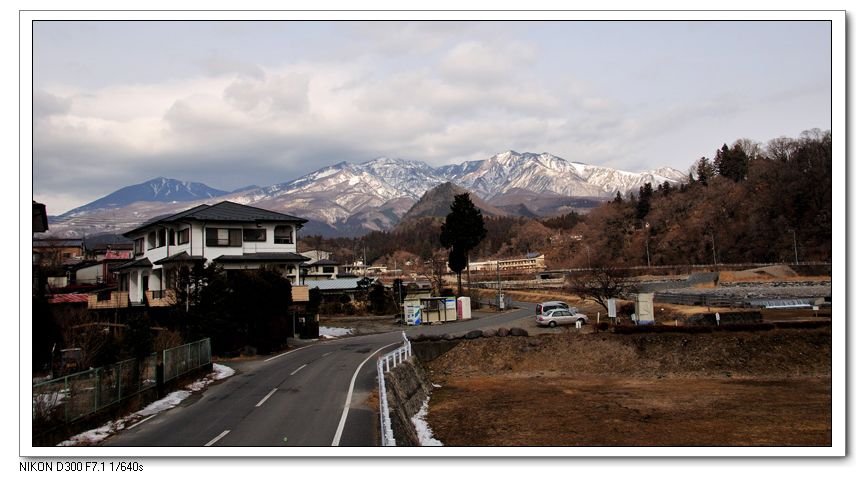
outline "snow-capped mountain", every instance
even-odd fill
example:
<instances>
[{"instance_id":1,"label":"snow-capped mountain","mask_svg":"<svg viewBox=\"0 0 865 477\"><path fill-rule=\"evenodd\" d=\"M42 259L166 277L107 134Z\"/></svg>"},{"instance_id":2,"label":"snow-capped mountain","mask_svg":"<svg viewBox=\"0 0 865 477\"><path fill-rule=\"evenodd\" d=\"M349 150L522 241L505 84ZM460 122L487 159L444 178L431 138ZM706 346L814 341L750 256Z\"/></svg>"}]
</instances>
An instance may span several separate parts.
<instances>
[{"instance_id":1,"label":"snow-capped mountain","mask_svg":"<svg viewBox=\"0 0 865 477\"><path fill-rule=\"evenodd\" d=\"M225 200L257 206L306 218L317 224L316 233L359 235L366 231L390 229L429 190L441 184L451 182L496 205L499 200L510 211L530 210L532 214L563 213L572 210L582 210L610 197L618 191L624 194L634 191L647 182L657 186L666 181L676 185L687 176L669 167L637 173L571 162L548 153L522 153L508 151L483 160L471 161L434 168L421 162L383 157L359 164L340 162L290 181L264 187L247 187L230 193L210 188L204 185L161 178L121 189L105 197L56 218L52 231L74 230L84 224L92 227L97 224L101 231L122 230L138 219L143 221L160 213L171 213L203 203Z\"/></svg>"},{"instance_id":2,"label":"snow-capped mountain","mask_svg":"<svg viewBox=\"0 0 865 477\"><path fill-rule=\"evenodd\" d=\"M639 173L628 172L607 167L596 166L580 163L571 163L575 172L580 178L588 183L601 189L605 195L613 195L618 191L624 195L629 192L637 190L646 183L652 183L653 189L667 181L672 185L680 183L686 180L687 176L681 172L672 168L666 167Z\"/></svg>"},{"instance_id":3,"label":"snow-capped mountain","mask_svg":"<svg viewBox=\"0 0 865 477\"><path fill-rule=\"evenodd\" d=\"M62 214L54 219L62 219L77 216L84 212L100 209L115 209L135 203L144 201L155 202L184 202L192 200L206 200L228 194L228 192L212 188L202 183L183 181L162 177L158 177L142 183L124 187L106 196Z\"/></svg>"},{"instance_id":4,"label":"snow-capped mountain","mask_svg":"<svg viewBox=\"0 0 865 477\"><path fill-rule=\"evenodd\" d=\"M564 196L587 196L596 197L608 194L599 186L588 182L577 174L573 164L559 157L546 153L539 154L508 151L484 160L467 162L455 168L447 168L442 171L450 174L449 179L459 185L473 191L487 200L514 189L539 193L552 193Z\"/></svg>"},{"instance_id":5,"label":"snow-capped mountain","mask_svg":"<svg viewBox=\"0 0 865 477\"><path fill-rule=\"evenodd\" d=\"M687 177L677 170L667 167L646 172L636 173L603 167L571 162L548 153L519 153L512 150L491 157L485 160L465 162L459 165L442 167L438 170L451 180L487 199L491 199L505 194L514 189L542 194L556 194L569 197L590 197L601 198L613 195L618 191L624 194L637 190L645 183L652 183L654 188L666 181L676 185Z\"/></svg>"}]
</instances>

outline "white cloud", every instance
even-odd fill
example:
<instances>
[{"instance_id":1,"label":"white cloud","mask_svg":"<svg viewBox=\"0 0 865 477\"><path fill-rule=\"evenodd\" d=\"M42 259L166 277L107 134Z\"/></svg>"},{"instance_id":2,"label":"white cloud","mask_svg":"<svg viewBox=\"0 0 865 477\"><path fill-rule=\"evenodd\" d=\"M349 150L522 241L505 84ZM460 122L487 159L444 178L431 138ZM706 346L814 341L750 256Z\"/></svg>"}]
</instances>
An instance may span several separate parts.
<instances>
[{"instance_id":1,"label":"white cloud","mask_svg":"<svg viewBox=\"0 0 865 477\"><path fill-rule=\"evenodd\" d=\"M531 70L535 53L528 45L517 43L510 43L494 46L477 41L466 41L455 46L445 54L438 66L437 71L444 77L452 80L478 82L495 81L503 75L513 75L520 76L523 71Z\"/></svg>"},{"instance_id":2,"label":"white cloud","mask_svg":"<svg viewBox=\"0 0 865 477\"><path fill-rule=\"evenodd\" d=\"M129 72L112 79L109 68L68 46L61 59L100 72L98 85L61 78L74 70L51 68L60 61L41 61L41 71L56 73L37 80L34 95L34 189L45 196L78 195L89 198L159 175L204 182L216 188L231 189L253 183L267 185L294 179L299 175L342 160L357 161L388 155L440 164L487 157L507 149L552 153L567 159L637 170L664 165L686 166L698 157L673 157L685 131L702 139L731 133L728 123L767 94L722 82L725 89L740 91L738 97L722 98L716 84L699 80L707 73L676 72L678 86L699 83L701 89L681 97L650 78L630 79L633 72L604 57L602 61L569 64L556 59L571 57L567 39L554 36L560 29L508 23L438 22L367 22L303 27L297 37L267 44L247 27L231 32L230 41L215 37L204 52L182 46L161 66L159 54L147 53L154 65L133 81ZM282 24L266 24L269 34L294 29ZM806 98L818 104L822 83L809 83L817 93ZM245 56L238 43L262 45ZM711 124L710 132L695 130L694 124ZM75 33L89 39L87 28ZM784 90L796 91L795 82Z\"/></svg>"}]
</instances>

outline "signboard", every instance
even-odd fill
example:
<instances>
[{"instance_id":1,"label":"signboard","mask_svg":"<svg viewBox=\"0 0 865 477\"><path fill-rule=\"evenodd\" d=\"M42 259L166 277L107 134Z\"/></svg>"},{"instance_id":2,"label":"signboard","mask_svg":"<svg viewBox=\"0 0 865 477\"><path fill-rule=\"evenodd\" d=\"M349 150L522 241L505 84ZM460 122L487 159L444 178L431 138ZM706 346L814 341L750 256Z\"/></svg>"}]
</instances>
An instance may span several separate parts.
<instances>
[{"instance_id":1,"label":"signboard","mask_svg":"<svg viewBox=\"0 0 865 477\"><path fill-rule=\"evenodd\" d=\"M405 323L411 325L420 325L422 320L421 319L421 307L418 305L407 305L404 307L405 319Z\"/></svg>"},{"instance_id":2,"label":"signboard","mask_svg":"<svg viewBox=\"0 0 865 477\"><path fill-rule=\"evenodd\" d=\"M445 309L450 310L456 310L456 298L454 297L447 297L445 300Z\"/></svg>"},{"instance_id":3,"label":"signboard","mask_svg":"<svg viewBox=\"0 0 865 477\"><path fill-rule=\"evenodd\" d=\"M609 298L607 301L607 309L608 315L611 319L616 317L616 302L615 298Z\"/></svg>"}]
</instances>

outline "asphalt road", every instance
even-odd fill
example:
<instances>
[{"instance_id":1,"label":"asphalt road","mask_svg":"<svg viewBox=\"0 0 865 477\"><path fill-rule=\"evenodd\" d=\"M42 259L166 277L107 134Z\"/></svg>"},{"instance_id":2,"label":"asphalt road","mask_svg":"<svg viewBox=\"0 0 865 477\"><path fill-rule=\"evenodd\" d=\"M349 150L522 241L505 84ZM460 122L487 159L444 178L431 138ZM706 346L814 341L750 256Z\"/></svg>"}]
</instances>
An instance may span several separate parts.
<instances>
[{"instance_id":1,"label":"asphalt road","mask_svg":"<svg viewBox=\"0 0 865 477\"><path fill-rule=\"evenodd\" d=\"M178 406L123 431L103 441L105 446L154 447L212 446L375 446L380 442L376 430L378 416L366 402L376 384L375 358L396 347L403 340L400 332L387 333L313 342L307 346L270 358L230 364L237 371L234 376L213 384L201 393L196 393ZM451 333L508 326L532 314L534 304L516 303L518 309L481 318L439 325L407 328L405 333L410 336L423 333ZM354 387L345 413L349 389L354 377Z\"/></svg>"}]
</instances>

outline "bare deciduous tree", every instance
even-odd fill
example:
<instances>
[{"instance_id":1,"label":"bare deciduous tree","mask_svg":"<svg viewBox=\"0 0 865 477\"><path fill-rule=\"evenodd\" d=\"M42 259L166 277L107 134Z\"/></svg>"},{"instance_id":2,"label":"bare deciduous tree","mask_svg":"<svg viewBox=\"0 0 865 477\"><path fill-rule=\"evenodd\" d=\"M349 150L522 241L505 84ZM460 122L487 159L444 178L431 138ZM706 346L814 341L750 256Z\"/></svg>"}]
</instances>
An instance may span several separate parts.
<instances>
[{"instance_id":1,"label":"bare deciduous tree","mask_svg":"<svg viewBox=\"0 0 865 477\"><path fill-rule=\"evenodd\" d=\"M430 281L431 288L435 296L440 295L443 283L443 277L447 270L447 260L445 254L441 251L434 251L430 259L424 262L422 269L420 270L420 274L425 278Z\"/></svg>"},{"instance_id":2,"label":"bare deciduous tree","mask_svg":"<svg viewBox=\"0 0 865 477\"><path fill-rule=\"evenodd\" d=\"M605 266L601 266L589 271L572 273L568 275L568 280L574 292L582 298L591 300L606 308L608 298L619 298L633 291L633 287L623 270Z\"/></svg>"}]
</instances>

